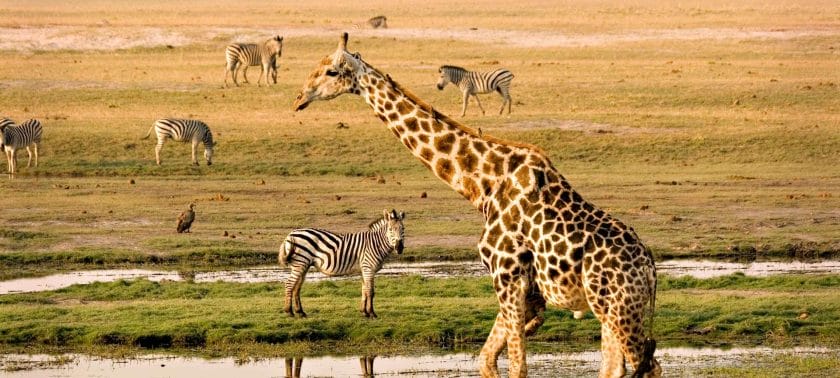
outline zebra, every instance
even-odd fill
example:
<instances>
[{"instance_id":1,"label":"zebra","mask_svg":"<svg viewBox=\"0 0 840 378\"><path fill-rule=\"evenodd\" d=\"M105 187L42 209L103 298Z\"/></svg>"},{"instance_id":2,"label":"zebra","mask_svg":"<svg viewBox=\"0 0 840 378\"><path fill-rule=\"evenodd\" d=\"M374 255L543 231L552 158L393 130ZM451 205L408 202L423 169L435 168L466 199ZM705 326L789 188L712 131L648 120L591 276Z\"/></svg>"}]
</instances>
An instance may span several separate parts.
<instances>
[{"instance_id":1,"label":"zebra","mask_svg":"<svg viewBox=\"0 0 840 378\"><path fill-rule=\"evenodd\" d=\"M463 94L463 99L462 118L465 114L470 94L474 97L483 115L485 112L477 95L496 91L503 97L503 101L499 114L503 113L506 103L508 107L508 115L511 111L511 99L509 91L510 84L514 76L509 70L501 68L490 72L471 72L461 67L449 65L444 65L439 68L440 78L437 84L437 88L441 90L450 82L460 88Z\"/></svg>"},{"instance_id":2,"label":"zebra","mask_svg":"<svg viewBox=\"0 0 840 378\"><path fill-rule=\"evenodd\" d=\"M384 28L388 28L386 16L382 15L378 15L369 19L363 23L355 24L353 25L354 29L361 29L368 26L374 29Z\"/></svg>"},{"instance_id":3,"label":"zebra","mask_svg":"<svg viewBox=\"0 0 840 378\"><path fill-rule=\"evenodd\" d=\"M374 289L374 276L381 268L384 261L392 251L401 254L404 248L404 212L392 211L383 210L383 217L372 222L368 227L368 231L348 234L337 234L321 229L307 228L294 230L285 239L278 255L279 265L290 268L290 276L285 283L285 299L284 304L285 312L292 316L299 315L306 318L300 300L300 291L308 269L313 265L321 272L328 276L346 275L360 271L363 279L361 311L365 317L377 317L373 307Z\"/></svg>"},{"instance_id":4,"label":"zebra","mask_svg":"<svg viewBox=\"0 0 840 378\"><path fill-rule=\"evenodd\" d=\"M154 129L158 140L155 150L156 161L157 165L161 165L160 153L165 140L169 137L178 142L192 142L192 164L199 165L196 159L196 148L199 142L203 142L205 149L204 156L208 166L212 164L212 157L215 144L212 133L207 125L203 122L198 120L186 119L164 118L156 121L143 139L147 139L151 135L152 129Z\"/></svg>"},{"instance_id":5,"label":"zebra","mask_svg":"<svg viewBox=\"0 0 840 378\"><path fill-rule=\"evenodd\" d=\"M33 151L34 148L35 166L38 167L38 146L41 140L42 134L42 128L41 124L38 120L32 119L26 121L19 125L15 126L13 121L4 117L0 122L0 134L2 134L2 138L0 138L0 146L5 152L8 164L8 174L16 174L16 152L18 148L26 147L28 155L28 160L27 167L31 167Z\"/></svg>"},{"instance_id":6,"label":"zebra","mask_svg":"<svg viewBox=\"0 0 840 378\"><path fill-rule=\"evenodd\" d=\"M261 65L261 72L258 82L259 86L264 75L266 83L269 86L269 76L270 74L274 84L277 84L277 61L282 54L283 42L283 37L278 35L265 41L261 44L234 43L227 46L225 53L227 61L224 81L226 87L229 71L235 85L239 86L237 79L238 73L241 67L245 83L248 83L247 74L247 67Z\"/></svg>"}]
</instances>

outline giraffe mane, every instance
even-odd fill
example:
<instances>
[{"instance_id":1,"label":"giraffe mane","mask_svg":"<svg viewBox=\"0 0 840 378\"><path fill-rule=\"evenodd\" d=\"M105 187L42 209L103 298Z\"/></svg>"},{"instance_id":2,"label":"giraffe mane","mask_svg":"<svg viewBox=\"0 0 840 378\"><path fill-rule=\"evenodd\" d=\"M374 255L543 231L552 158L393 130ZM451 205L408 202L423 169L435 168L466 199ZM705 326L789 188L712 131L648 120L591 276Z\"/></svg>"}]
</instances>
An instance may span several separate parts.
<instances>
[{"instance_id":1,"label":"giraffe mane","mask_svg":"<svg viewBox=\"0 0 840 378\"><path fill-rule=\"evenodd\" d=\"M374 71L385 77L398 91L402 92L404 96L416 103L422 109L430 113L435 119L448 124L468 134L473 137L493 143L519 148L530 149L545 156L545 152L539 147L535 145L523 142L512 141L483 134L480 135L477 130L463 124L434 109L431 105L427 103L418 97L412 92L393 80L389 75L385 74L368 64Z\"/></svg>"}]
</instances>

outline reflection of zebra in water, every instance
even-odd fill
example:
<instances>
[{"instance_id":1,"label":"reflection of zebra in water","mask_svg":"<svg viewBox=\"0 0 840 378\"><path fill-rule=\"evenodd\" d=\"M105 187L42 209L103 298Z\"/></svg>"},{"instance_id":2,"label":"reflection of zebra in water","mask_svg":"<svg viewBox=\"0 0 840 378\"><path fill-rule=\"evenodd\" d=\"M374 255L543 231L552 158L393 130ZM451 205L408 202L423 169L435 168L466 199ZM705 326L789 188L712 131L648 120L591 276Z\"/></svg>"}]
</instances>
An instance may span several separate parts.
<instances>
[{"instance_id":1,"label":"reflection of zebra in water","mask_svg":"<svg viewBox=\"0 0 840 378\"><path fill-rule=\"evenodd\" d=\"M156 160L157 165L161 165L160 152L164 143L167 138L171 138L177 142L192 142L192 164L199 165L196 159L196 148L199 143L203 142L205 149L204 155L208 166L212 164L213 149L215 144L213 140L212 133L206 124L198 120L184 119L164 118L156 121L147 134L143 139L147 138L151 135L152 129L154 129L158 140L155 150Z\"/></svg>"},{"instance_id":2,"label":"reflection of zebra in water","mask_svg":"<svg viewBox=\"0 0 840 378\"><path fill-rule=\"evenodd\" d=\"M386 16L382 15L374 17L367 20L366 22L353 25L354 29L361 29L367 27L375 29L383 28L388 28Z\"/></svg>"},{"instance_id":3,"label":"reflection of zebra in water","mask_svg":"<svg viewBox=\"0 0 840 378\"><path fill-rule=\"evenodd\" d=\"M345 275L361 271L363 280L361 312L367 317L376 317L373 306L374 288L374 276L381 268L386 258L392 250L401 255L404 247L404 214L385 210L381 218L370 224L368 231L350 234L338 234L323 230L310 228L293 230L285 239L278 257L280 264L291 268L291 274L285 284L285 311L292 316L296 314L305 317L300 300L300 291L309 267L314 266L327 276Z\"/></svg>"},{"instance_id":4,"label":"reflection of zebra in water","mask_svg":"<svg viewBox=\"0 0 840 378\"><path fill-rule=\"evenodd\" d=\"M36 168L38 165L38 146L41 140L42 132L42 128L41 124L38 120L32 119L28 120L17 126L15 126L13 121L4 117L0 122L0 147L5 153L8 165L8 173L12 174L16 173L16 155L17 149L25 147L28 154L28 160L27 167L31 167L33 151L34 149L35 163Z\"/></svg>"},{"instance_id":5,"label":"reflection of zebra in water","mask_svg":"<svg viewBox=\"0 0 840 378\"><path fill-rule=\"evenodd\" d=\"M506 103L509 115L511 110L510 84L514 76L511 72L506 69L499 69L488 72L473 72L457 66L445 65L439 68L440 78L437 84L438 90L443 90L447 83L452 83L461 89L463 96L463 102L462 115L464 117L470 95L474 97L483 114L485 113L477 95L497 91L503 98L503 102L499 114L503 113Z\"/></svg>"},{"instance_id":6,"label":"reflection of zebra in water","mask_svg":"<svg viewBox=\"0 0 840 378\"><path fill-rule=\"evenodd\" d=\"M243 43L234 43L227 46L226 51L226 57L225 86L227 86L228 71L229 72L235 85L239 86L237 79L239 70L242 69L244 82L248 84L247 73L248 66L254 66L261 65L261 72L257 82L259 86L264 75L268 86L270 75L274 84L277 84L277 61L282 54L283 42L283 37L276 36L267 40L260 45Z\"/></svg>"}]
</instances>

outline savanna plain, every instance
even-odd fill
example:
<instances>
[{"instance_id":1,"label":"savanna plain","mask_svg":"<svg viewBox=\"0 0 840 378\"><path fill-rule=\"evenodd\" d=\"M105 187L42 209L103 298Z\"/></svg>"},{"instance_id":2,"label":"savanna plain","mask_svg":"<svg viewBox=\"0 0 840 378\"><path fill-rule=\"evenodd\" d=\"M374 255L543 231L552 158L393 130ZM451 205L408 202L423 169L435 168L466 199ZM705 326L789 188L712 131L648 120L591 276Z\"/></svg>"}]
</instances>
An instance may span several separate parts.
<instances>
[{"instance_id":1,"label":"savanna plain","mask_svg":"<svg viewBox=\"0 0 840 378\"><path fill-rule=\"evenodd\" d=\"M386 208L406 212L406 251L388 262L450 261L480 265L475 246L482 229L482 216L411 156L358 97L347 95L294 113L291 104L316 62L334 50L341 31L351 33L348 48L441 111L486 134L540 146L578 193L633 227L659 260L690 259L725 261L819 261L840 259L840 7L832 1L771 2L753 1L618 2L484 1L456 4L444 1L302 2L219 1L153 2L0 2L0 116L16 120L39 119L45 127L38 167L26 167L26 152L19 153L18 174L0 178L0 281L96 269L146 269L179 271L184 278L203 272L275 265L281 241L291 229L314 226L341 232L361 231ZM0 294L0 352L7 354L77 354L125 357L150 353L235 358L239 361L295 356L477 353L493 323L498 308L490 278L454 275L441 278L406 275L377 279L377 320L366 319L358 314L359 280L326 280L304 284L302 297L310 317L296 320L282 312L283 283L120 280L39 292ZM660 274L654 332L661 347L717 347L823 348L824 353L804 356L791 352L762 357L745 364L710 363L672 376L840 376L840 275L832 273L698 278ZM455 88L436 89L439 65L454 64L478 71L504 67L514 72L512 114L496 115L501 99L497 94L480 95L486 115L472 102L461 118L461 95ZM225 46L232 42L258 42L277 35L285 37L275 85L256 85L259 67L248 69L249 84L224 87ZM545 325L533 336L528 351L552 353L598 350L599 324L591 314L578 321L563 309L548 309ZM163 146L161 167L154 163L154 137L142 139L157 118L197 118L209 124L217 143L212 166L191 166L188 146L170 141ZM193 202L197 217L190 234L175 233L175 218ZM354 28L379 13L388 16L388 29ZM30 368L0 358L1 373ZM476 375L475 370L449 374Z\"/></svg>"}]
</instances>

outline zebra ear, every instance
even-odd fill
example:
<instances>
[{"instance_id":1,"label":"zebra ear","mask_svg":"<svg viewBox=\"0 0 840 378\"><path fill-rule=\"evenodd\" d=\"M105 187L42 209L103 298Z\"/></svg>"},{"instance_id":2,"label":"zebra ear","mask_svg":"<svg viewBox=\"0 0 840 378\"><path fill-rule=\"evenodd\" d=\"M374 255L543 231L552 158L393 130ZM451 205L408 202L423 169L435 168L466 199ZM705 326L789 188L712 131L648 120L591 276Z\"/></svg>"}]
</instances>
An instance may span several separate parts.
<instances>
[{"instance_id":1,"label":"zebra ear","mask_svg":"<svg viewBox=\"0 0 840 378\"><path fill-rule=\"evenodd\" d=\"M389 219L390 214L389 213L387 209L383 209L383 217L387 219Z\"/></svg>"},{"instance_id":2,"label":"zebra ear","mask_svg":"<svg viewBox=\"0 0 840 378\"><path fill-rule=\"evenodd\" d=\"M398 215L395 209L392 209L390 214L390 218L393 219L398 219Z\"/></svg>"},{"instance_id":3,"label":"zebra ear","mask_svg":"<svg viewBox=\"0 0 840 378\"><path fill-rule=\"evenodd\" d=\"M278 36L275 37L275 40L279 42L282 42L283 41L283 37L278 35Z\"/></svg>"},{"instance_id":4,"label":"zebra ear","mask_svg":"<svg viewBox=\"0 0 840 378\"><path fill-rule=\"evenodd\" d=\"M405 212L400 212L399 214L399 218L400 220L404 220L405 218Z\"/></svg>"},{"instance_id":5,"label":"zebra ear","mask_svg":"<svg viewBox=\"0 0 840 378\"><path fill-rule=\"evenodd\" d=\"M355 59L360 60L361 60L361 56L359 52L356 52L352 54Z\"/></svg>"}]
</instances>

